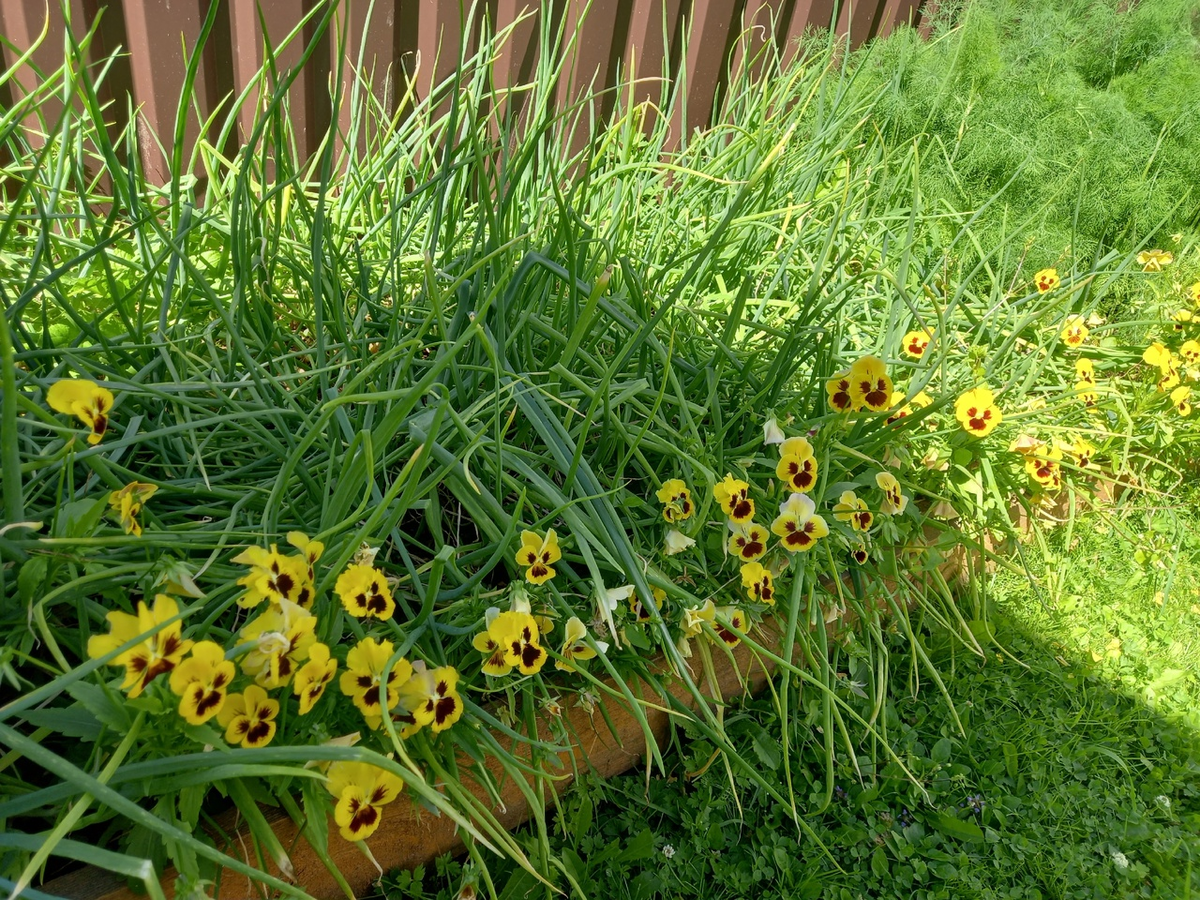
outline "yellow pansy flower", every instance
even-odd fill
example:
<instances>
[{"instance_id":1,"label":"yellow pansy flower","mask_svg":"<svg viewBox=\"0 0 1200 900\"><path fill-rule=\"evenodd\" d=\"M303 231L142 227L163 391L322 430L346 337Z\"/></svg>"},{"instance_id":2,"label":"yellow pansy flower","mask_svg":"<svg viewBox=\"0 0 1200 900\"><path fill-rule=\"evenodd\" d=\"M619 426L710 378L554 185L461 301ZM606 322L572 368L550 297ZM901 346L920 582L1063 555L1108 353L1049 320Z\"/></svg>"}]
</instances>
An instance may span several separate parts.
<instances>
[{"instance_id":1,"label":"yellow pansy flower","mask_svg":"<svg viewBox=\"0 0 1200 900\"><path fill-rule=\"evenodd\" d=\"M556 572L551 565L562 558L555 529L549 529L544 538L535 532L526 530L522 532L522 544L516 555L516 562L520 565L526 567L526 580L533 584L541 584L553 578Z\"/></svg>"},{"instance_id":2,"label":"yellow pansy flower","mask_svg":"<svg viewBox=\"0 0 1200 900\"><path fill-rule=\"evenodd\" d=\"M1077 436L1071 444L1064 448L1065 452L1069 455L1077 466L1081 468L1086 468L1090 466L1095 455L1098 451L1096 447L1081 436Z\"/></svg>"},{"instance_id":3,"label":"yellow pansy flower","mask_svg":"<svg viewBox=\"0 0 1200 900\"><path fill-rule=\"evenodd\" d=\"M572 617L566 622L564 642L561 652L562 659L556 661L556 668L561 670L574 671L574 661L578 660L582 661L596 657L598 651L604 654L608 649L607 642L596 640L594 648L586 642L587 629L583 622L577 617Z\"/></svg>"},{"instance_id":4,"label":"yellow pansy flower","mask_svg":"<svg viewBox=\"0 0 1200 900\"><path fill-rule=\"evenodd\" d=\"M784 439L779 448L779 452L781 456L794 456L805 457L814 455L814 450L811 444L807 438L800 436Z\"/></svg>"},{"instance_id":5,"label":"yellow pansy flower","mask_svg":"<svg viewBox=\"0 0 1200 900\"><path fill-rule=\"evenodd\" d=\"M850 371L848 370L834 375L825 385L828 401L830 408L838 412L848 412L854 408L854 402L851 391Z\"/></svg>"},{"instance_id":6,"label":"yellow pansy flower","mask_svg":"<svg viewBox=\"0 0 1200 900\"><path fill-rule=\"evenodd\" d=\"M1074 349L1082 346L1089 333L1089 329L1081 316L1069 316L1065 323L1060 336L1063 343L1067 346Z\"/></svg>"},{"instance_id":7,"label":"yellow pansy flower","mask_svg":"<svg viewBox=\"0 0 1200 900\"><path fill-rule=\"evenodd\" d=\"M732 522L742 523L750 521L753 517L755 508L753 500L748 498L749 485L744 481L734 478L731 474L727 474L724 479L713 486L713 498Z\"/></svg>"},{"instance_id":8,"label":"yellow pansy flower","mask_svg":"<svg viewBox=\"0 0 1200 900\"><path fill-rule=\"evenodd\" d=\"M669 529L665 535L664 544L664 553L669 556L677 554L695 545L695 540L676 529Z\"/></svg>"},{"instance_id":9,"label":"yellow pansy flower","mask_svg":"<svg viewBox=\"0 0 1200 900\"><path fill-rule=\"evenodd\" d=\"M1039 293L1046 293L1057 287L1060 283L1060 279L1055 268L1048 268L1039 271L1035 274L1034 279L1035 286Z\"/></svg>"},{"instance_id":10,"label":"yellow pansy flower","mask_svg":"<svg viewBox=\"0 0 1200 900\"><path fill-rule=\"evenodd\" d=\"M234 662L225 659L225 650L218 644L211 641L199 641L193 645L190 657L181 662L170 674L169 687L180 699L178 714L191 724L200 725L219 713L226 700L227 690L235 675Z\"/></svg>"},{"instance_id":11,"label":"yellow pansy flower","mask_svg":"<svg viewBox=\"0 0 1200 900\"><path fill-rule=\"evenodd\" d=\"M772 572L755 560L742 565L740 570L742 582L749 600L770 605L775 603Z\"/></svg>"},{"instance_id":12,"label":"yellow pansy flower","mask_svg":"<svg viewBox=\"0 0 1200 900\"><path fill-rule=\"evenodd\" d=\"M179 611L176 601L168 595L157 594L152 609L143 601L138 602L136 615L115 611L109 612L106 617L110 626L110 634L92 636L88 643L88 656L93 659L106 655L131 639L144 635L144 640L114 658L108 665L125 667L126 671L122 689L128 691L131 698L136 697L158 676L172 671L192 647L194 641L182 639L182 622L166 625L153 634L148 633L158 625L177 616Z\"/></svg>"},{"instance_id":13,"label":"yellow pansy flower","mask_svg":"<svg viewBox=\"0 0 1200 900\"><path fill-rule=\"evenodd\" d=\"M793 552L803 552L811 549L818 539L828 535L828 527L822 516L815 514L815 503L808 495L800 493L792 493L781 506L780 513L771 526L771 531L780 537L786 549Z\"/></svg>"},{"instance_id":14,"label":"yellow pansy flower","mask_svg":"<svg viewBox=\"0 0 1200 900\"><path fill-rule=\"evenodd\" d=\"M631 593L627 601L631 612L639 624L649 622L652 616L647 606L643 604L637 593ZM652 587L652 593L654 608L660 611L666 596L665 591L657 587Z\"/></svg>"},{"instance_id":15,"label":"yellow pansy flower","mask_svg":"<svg viewBox=\"0 0 1200 900\"><path fill-rule=\"evenodd\" d=\"M708 598L701 607L693 607L685 609L681 624L684 637L693 637L701 633L705 623L712 624L715 620L715 606L712 600Z\"/></svg>"},{"instance_id":16,"label":"yellow pansy flower","mask_svg":"<svg viewBox=\"0 0 1200 900\"><path fill-rule=\"evenodd\" d=\"M1094 364L1091 359L1081 357L1075 361L1075 369L1077 381L1095 384L1095 377Z\"/></svg>"},{"instance_id":17,"label":"yellow pansy flower","mask_svg":"<svg viewBox=\"0 0 1200 900\"><path fill-rule=\"evenodd\" d=\"M400 688L401 704L404 710L413 720L417 729L428 725L435 734L450 727L462 717L465 708L457 690L459 675L456 669L449 666L427 669L423 661L419 660L413 664L413 674Z\"/></svg>"},{"instance_id":18,"label":"yellow pansy flower","mask_svg":"<svg viewBox=\"0 0 1200 900\"><path fill-rule=\"evenodd\" d=\"M384 669L394 650L392 642L387 640L379 642L369 636L361 641L348 652L345 671L339 676L339 686L342 693L349 697L362 714L372 729L378 728L382 721L381 686L384 682ZM402 657L387 673L386 686L388 709L393 708L399 701L399 688L412 676L413 666Z\"/></svg>"},{"instance_id":19,"label":"yellow pansy flower","mask_svg":"<svg viewBox=\"0 0 1200 900\"><path fill-rule=\"evenodd\" d=\"M1048 449L1044 448L1038 452L1027 456L1024 467L1028 475L1036 482L1044 487L1056 487L1061 481L1060 463L1063 457L1063 450L1058 444Z\"/></svg>"},{"instance_id":20,"label":"yellow pansy flower","mask_svg":"<svg viewBox=\"0 0 1200 900\"><path fill-rule=\"evenodd\" d=\"M1194 365L1200 362L1200 342L1193 340L1187 340L1181 345L1179 356L1189 365Z\"/></svg>"},{"instance_id":21,"label":"yellow pansy flower","mask_svg":"<svg viewBox=\"0 0 1200 900\"><path fill-rule=\"evenodd\" d=\"M869 530L873 522L873 517L865 501L858 497L854 490L846 490L841 493L839 500L833 507L834 516L837 520L850 523L853 530L859 532L865 532Z\"/></svg>"},{"instance_id":22,"label":"yellow pansy flower","mask_svg":"<svg viewBox=\"0 0 1200 900\"><path fill-rule=\"evenodd\" d=\"M247 589L237 602L244 608L254 608L265 600L272 604L288 601L307 609L311 607L315 594L312 582L309 576L309 565L306 557L283 555L273 543L269 550L259 547L249 547L231 560L236 563L249 566L251 570L236 582Z\"/></svg>"},{"instance_id":23,"label":"yellow pansy flower","mask_svg":"<svg viewBox=\"0 0 1200 900\"><path fill-rule=\"evenodd\" d=\"M329 765L327 788L333 796L338 797L335 807L334 818L342 837L350 842L368 839L376 830L382 818L382 807L396 798L404 787L401 779L389 772L367 763L338 760Z\"/></svg>"},{"instance_id":24,"label":"yellow pansy flower","mask_svg":"<svg viewBox=\"0 0 1200 900\"><path fill-rule=\"evenodd\" d=\"M1189 416L1192 408L1190 401L1191 386L1181 385L1172 391L1170 397L1172 403L1181 417Z\"/></svg>"},{"instance_id":25,"label":"yellow pansy flower","mask_svg":"<svg viewBox=\"0 0 1200 900\"><path fill-rule=\"evenodd\" d=\"M142 528L137 518L141 511L145 502L158 490L157 486L134 481L127 484L119 490L111 492L109 498L109 505L118 516L126 534L132 534L139 537L142 533Z\"/></svg>"},{"instance_id":26,"label":"yellow pansy flower","mask_svg":"<svg viewBox=\"0 0 1200 900\"><path fill-rule=\"evenodd\" d=\"M1142 356L1143 361L1149 365L1155 366L1164 372L1169 368L1172 362L1172 354L1170 350L1160 342L1154 342L1147 347Z\"/></svg>"},{"instance_id":27,"label":"yellow pansy flower","mask_svg":"<svg viewBox=\"0 0 1200 900\"><path fill-rule=\"evenodd\" d=\"M1090 407L1094 406L1098 399L1098 395L1095 389L1095 385L1089 382L1083 381L1075 383L1076 398L1086 406Z\"/></svg>"},{"instance_id":28,"label":"yellow pansy flower","mask_svg":"<svg viewBox=\"0 0 1200 900\"><path fill-rule=\"evenodd\" d=\"M502 677L509 674L513 667L507 660L507 650L508 634L493 633L492 626L493 622L489 621L487 628L473 637L473 646L484 655L482 670L484 674L495 677ZM492 619L499 615L499 610L494 608L488 611L496 614Z\"/></svg>"},{"instance_id":29,"label":"yellow pansy flower","mask_svg":"<svg viewBox=\"0 0 1200 900\"><path fill-rule=\"evenodd\" d=\"M663 505L663 518L669 523L674 523L686 520L692 516L695 508L688 487L682 479L669 479L663 483L662 487L656 492L656 497Z\"/></svg>"},{"instance_id":30,"label":"yellow pansy flower","mask_svg":"<svg viewBox=\"0 0 1200 900\"><path fill-rule=\"evenodd\" d=\"M296 673L292 686L293 692L299 699L299 714L304 715L311 711L323 694L328 684L334 679L338 666L337 660L331 658L328 646L317 641L309 649L308 660Z\"/></svg>"},{"instance_id":31,"label":"yellow pansy flower","mask_svg":"<svg viewBox=\"0 0 1200 900\"><path fill-rule=\"evenodd\" d=\"M1192 284L1188 290L1193 303L1200 308L1200 281L1199 281Z\"/></svg>"},{"instance_id":32,"label":"yellow pansy flower","mask_svg":"<svg viewBox=\"0 0 1200 900\"><path fill-rule=\"evenodd\" d=\"M850 392L854 408L881 412L888 409L893 391L893 385L882 359L869 355L861 358L852 365L849 372Z\"/></svg>"},{"instance_id":33,"label":"yellow pansy flower","mask_svg":"<svg viewBox=\"0 0 1200 900\"><path fill-rule=\"evenodd\" d=\"M279 711L279 702L269 697L264 689L256 685L249 685L242 694L230 694L217 716L219 722L225 729L225 739L227 743L248 748L259 748L267 746L276 734L277 725L275 720Z\"/></svg>"},{"instance_id":34,"label":"yellow pansy flower","mask_svg":"<svg viewBox=\"0 0 1200 900\"><path fill-rule=\"evenodd\" d=\"M1027 455L1038 452L1045 447L1045 442L1030 435L1025 434L1021 434L1010 444L1008 448L1010 452L1017 452L1023 455Z\"/></svg>"},{"instance_id":35,"label":"yellow pansy flower","mask_svg":"<svg viewBox=\"0 0 1200 900\"><path fill-rule=\"evenodd\" d=\"M956 401L955 408L956 418L967 432L977 438L985 437L999 425L1004 416L995 402L993 392L985 385L965 392Z\"/></svg>"},{"instance_id":36,"label":"yellow pansy flower","mask_svg":"<svg viewBox=\"0 0 1200 900\"><path fill-rule=\"evenodd\" d=\"M877 485L884 495L880 508L881 513L887 515L898 515L903 513L907 505L908 499L902 492L901 486L897 478L890 473L882 472L876 474L875 479Z\"/></svg>"},{"instance_id":37,"label":"yellow pansy flower","mask_svg":"<svg viewBox=\"0 0 1200 900\"><path fill-rule=\"evenodd\" d=\"M285 602L269 606L266 611L243 627L239 634L238 647L250 643L251 649L240 658L242 671L255 679L257 684L269 690L273 690L288 685L300 664L309 657L309 651L316 641L315 628L318 620L295 603Z\"/></svg>"},{"instance_id":38,"label":"yellow pansy flower","mask_svg":"<svg viewBox=\"0 0 1200 900\"><path fill-rule=\"evenodd\" d=\"M1159 392L1168 392L1180 384L1180 377L1177 359L1172 356L1169 365L1161 370L1161 377L1156 385Z\"/></svg>"},{"instance_id":39,"label":"yellow pansy flower","mask_svg":"<svg viewBox=\"0 0 1200 900\"><path fill-rule=\"evenodd\" d=\"M766 551L766 546L768 539L768 532L764 527L753 522L743 523L729 522L730 534L727 541L727 552L735 555L743 562L753 561L761 557Z\"/></svg>"},{"instance_id":40,"label":"yellow pansy flower","mask_svg":"<svg viewBox=\"0 0 1200 900\"><path fill-rule=\"evenodd\" d=\"M714 612L730 624L728 628L718 620L714 620L713 627L718 638L730 648L736 647L741 641L741 637L737 632L746 632L747 620L745 612L734 606L725 606L716 609Z\"/></svg>"},{"instance_id":41,"label":"yellow pansy flower","mask_svg":"<svg viewBox=\"0 0 1200 900\"><path fill-rule=\"evenodd\" d=\"M1173 253L1159 249L1151 249L1139 253L1136 258L1138 264L1142 266L1143 272L1159 272L1173 263Z\"/></svg>"},{"instance_id":42,"label":"yellow pansy flower","mask_svg":"<svg viewBox=\"0 0 1200 900\"><path fill-rule=\"evenodd\" d=\"M107 430L109 423L109 417L114 401L113 393L88 379L64 379L55 383L47 390L46 403L57 412L75 416L91 430L87 440L89 444L94 445L100 442Z\"/></svg>"},{"instance_id":43,"label":"yellow pansy flower","mask_svg":"<svg viewBox=\"0 0 1200 900\"><path fill-rule=\"evenodd\" d=\"M809 492L815 485L818 474L818 465L811 445L803 436L786 440L780 447L781 457L776 469L776 475L794 491Z\"/></svg>"},{"instance_id":44,"label":"yellow pansy flower","mask_svg":"<svg viewBox=\"0 0 1200 900\"><path fill-rule=\"evenodd\" d=\"M764 444L769 445L777 445L785 442L785 435L774 416L771 416L764 424Z\"/></svg>"},{"instance_id":45,"label":"yellow pansy flower","mask_svg":"<svg viewBox=\"0 0 1200 900\"><path fill-rule=\"evenodd\" d=\"M358 618L372 617L384 620L391 618L395 608L393 597L383 573L372 566L357 564L351 564L337 579L335 590L347 612Z\"/></svg>"},{"instance_id":46,"label":"yellow pansy flower","mask_svg":"<svg viewBox=\"0 0 1200 900\"><path fill-rule=\"evenodd\" d=\"M902 339L902 346L904 354L913 359L921 359L929 348L933 335L927 330L920 330L907 332Z\"/></svg>"},{"instance_id":47,"label":"yellow pansy flower","mask_svg":"<svg viewBox=\"0 0 1200 900\"><path fill-rule=\"evenodd\" d=\"M307 576L310 583L315 582L315 564L323 553L325 546L323 542L309 539L307 535L299 531L291 531L286 534L288 543L298 550L307 563Z\"/></svg>"},{"instance_id":48,"label":"yellow pansy flower","mask_svg":"<svg viewBox=\"0 0 1200 900\"><path fill-rule=\"evenodd\" d=\"M540 632L536 621L532 615L522 612L508 611L501 612L489 626L488 633L504 650L504 662L508 665L516 668L524 675L536 674L543 667L546 657L545 651L540 645Z\"/></svg>"}]
</instances>

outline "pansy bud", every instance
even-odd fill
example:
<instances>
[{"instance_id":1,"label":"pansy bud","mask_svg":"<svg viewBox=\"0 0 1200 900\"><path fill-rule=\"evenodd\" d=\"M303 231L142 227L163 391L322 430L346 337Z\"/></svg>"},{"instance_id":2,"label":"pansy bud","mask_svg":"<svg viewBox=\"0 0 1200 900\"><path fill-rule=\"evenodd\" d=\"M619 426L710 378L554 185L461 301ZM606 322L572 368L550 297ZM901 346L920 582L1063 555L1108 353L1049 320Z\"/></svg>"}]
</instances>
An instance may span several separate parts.
<instances>
[{"instance_id":1,"label":"pansy bud","mask_svg":"<svg viewBox=\"0 0 1200 900\"><path fill-rule=\"evenodd\" d=\"M764 423L764 444L769 445L781 444L785 440L785 436L782 430L778 425L776 418L772 416Z\"/></svg>"},{"instance_id":2,"label":"pansy bud","mask_svg":"<svg viewBox=\"0 0 1200 900\"><path fill-rule=\"evenodd\" d=\"M671 529L667 533L665 538L664 551L667 555L674 555L683 551L695 545L695 540L675 529Z\"/></svg>"}]
</instances>

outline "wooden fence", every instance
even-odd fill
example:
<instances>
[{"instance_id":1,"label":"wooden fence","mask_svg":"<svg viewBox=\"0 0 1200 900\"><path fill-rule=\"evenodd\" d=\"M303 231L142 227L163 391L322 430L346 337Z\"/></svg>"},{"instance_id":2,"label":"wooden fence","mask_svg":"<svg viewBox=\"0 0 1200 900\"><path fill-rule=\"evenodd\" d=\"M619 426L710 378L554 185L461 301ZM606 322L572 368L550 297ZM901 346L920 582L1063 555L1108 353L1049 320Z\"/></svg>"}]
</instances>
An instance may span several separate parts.
<instances>
[{"instance_id":1,"label":"wooden fence","mask_svg":"<svg viewBox=\"0 0 1200 900\"><path fill-rule=\"evenodd\" d=\"M855 44L886 33L900 23L917 24L926 0L589 0L555 0L541 4L523 0L479 0L497 30L517 21L528 8L534 14L521 20L495 67L494 80L499 88L527 82L535 68L539 17L546 16L572 30L587 11L568 69L570 74L564 101L585 89L611 86L634 65L637 75L654 77L638 87L642 99L657 98L664 62L675 76L686 71L686 122L675 123L681 132L707 124L736 54L737 36L750 29L751 49L772 38L787 47L807 29L833 26ZM88 56L96 67L116 50L122 50L102 82L99 101L110 103L111 129L125 126L131 108L138 114L142 161L152 179L166 174L162 155L143 125L169 145L187 63L211 8L209 0L67 0L66 14L57 0L50 0L49 36L0 89L0 105L10 107L15 97L36 87L40 72L54 71L62 64L65 33L83 34L97 25ZM335 33L347 36L342 91L360 55L382 102L393 108L404 78L412 80L420 97L453 72L464 37L463 10L467 0L375 0L339 0L335 26L320 36L317 51L300 71L290 94L290 115L301 150L313 151L332 122L331 74L337 70ZM216 22L201 54L194 101L204 117L225 97L238 94L263 66L263 45L277 46L322 0L216 0ZM0 32L6 40L1 62L8 71L44 29L47 0L0 0ZM318 32L311 23L277 58L282 68L296 65L304 47ZM61 107L48 98L43 109L51 122ZM198 135L199 119L192 114L187 135L189 141ZM243 127L252 117L250 102L240 114ZM469 50L475 35L465 34Z\"/></svg>"}]
</instances>

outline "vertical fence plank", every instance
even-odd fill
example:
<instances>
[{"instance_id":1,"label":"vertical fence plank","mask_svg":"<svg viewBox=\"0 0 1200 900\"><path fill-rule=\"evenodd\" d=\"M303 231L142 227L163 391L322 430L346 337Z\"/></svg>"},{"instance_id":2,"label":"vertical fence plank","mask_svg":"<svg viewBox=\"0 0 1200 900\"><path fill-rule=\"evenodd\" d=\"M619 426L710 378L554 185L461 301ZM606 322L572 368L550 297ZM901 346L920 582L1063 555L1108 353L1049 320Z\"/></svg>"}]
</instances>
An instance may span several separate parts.
<instances>
[{"instance_id":1,"label":"vertical fence plank","mask_svg":"<svg viewBox=\"0 0 1200 900\"><path fill-rule=\"evenodd\" d=\"M524 93L507 94L510 90L531 81L537 69L539 53L538 32L542 25L542 16L549 12L553 18L556 11L529 0L496 0L492 11L494 31L498 33L514 25L507 42L501 47L492 71L492 79L498 98L493 136L498 136L499 122L506 118L514 119L520 116L526 100ZM553 90L555 86L546 86L546 90Z\"/></svg>"},{"instance_id":2,"label":"vertical fence plank","mask_svg":"<svg viewBox=\"0 0 1200 900\"><path fill-rule=\"evenodd\" d=\"M742 15L730 68L732 72L738 72L748 61L753 67L753 76L757 78L761 73L765 59L763 51L767 44L775 40L782 18L790 12L788 0L748 0Z\"/></svg>"},{"instance_id":3,"label":"vertical fence plank","mask_svg":"<svg viewBox=\"0 0 1200 900\"><path fill-rule=\"evenodd\" d=\"M672 127L677 140L685 139L694 129L709 124L715 99L721 88L728 58L729 42L735 16L739 15L741 3L734 4L726 0L694 0L689 14L685 14L686 54L686 111L681 104L677 104L673 118Z\"/></svg>"},{"instance_id":4,"label":"vertical fence plank","mask_svg":"<svg viewBox=\"0 0 1200 900\"><path fill-rule=\"evenodd\" d=\"M254 81L267 62L266 47L272 47L277 81L268 76L263 91L268 94L298 65L306 47L314 38L316 27L311 21L281 49L281 44L297 27L309 11L319 4L313 0L259 0L258 4L233 0L229 27L231 38L234 77L232 87L238 93ZM330 124L331 115L330 82L332 40L335 26L321 36L320 45L292 82L284 101L299 157L303 159L315 152ZM261 92L252 92L239 114L243 138L249 136L255 114L264 99Z\"/></svg>"},{"instance_id":5,"label":"vertical fence plank","mask_svg":"<svg viewBox=\"0 0 1200 900\"><path fill-rule=\"evenodd\" d=\"M357 136L356 147L358 153L365 152L371 139L366 127L381 115L388 116L395 110L397 73L394 63L395 33L398 9L396 3L376 0L372 9L369 0L344 0L338 20L342 32L337 37L344 40L345 47L341 65L341 80L339 86L339 148L349 136L351 124L351 98L357 81L370 84L370 94L377 109L362 111L362 132Z\"/></svg>"},{"instance_id":6,"label":"vertical fence plank","mask_svg":"<svg viewBox=\"0 0 1200 900\"><path fill-rule=\"evenodd\" d=\"M922 38L927 39L931 38L934 19L939 10L939 4L938 0L928 0L920 5L922 13L919 24L919 28Z\"/></svg>"},{"instance_id":7,"label":"vertical fence plank","mask_svg":"<svg viewBox=\"0 0 1200 900\"><path fill-rule=\"evenodd\" d=\"M621 55L624 51L629 28L630 4L617 0L592 0L589 8L587 0L571 0L566 11L565 33L567 42L581 23L581 16L586 15L573 48L566 59L565 76L559 87L559 110L568 111L569 118L580 123L568 148L568 155L574 155L585 147L589 139L587 124L592 119L599 125L608 121L616 102L615 92ZM586 98L590 98L586 108L575 109Z\"/></svg>"},{"instance_id":8,"label":"vertical fence plank","mask_svg":"<svg viewBox=\"0 0 1200 900\"><path fill-rule=\"evenodd\" d=\"M124 15L130 53L130 67L134 99L139 108L138 127L143 163L148 177L161 183L168 179L168 162L151 133L155 134L169 155L172 151L173 133L189 56L195 52L209 4L204 0L177 2L168 12L155 0L124 0ZM229 30L226 8L222 8L209 41L203 49L201 66L187 102L184 137L184 160L200 134L196 106L201 117L207 118L221 98L233 86L228 60L223 70L218 64L221 29Z\"/></svg>"},{"instance_id":9,"label":"vertical fence plank","mask_svg":"<svg viewBox=\"0 0 1200 900\"><path fill-rule=\"evenodd\" d=\"M678 31L682 0L633 0L630 10L628 34L623 58L625 62L623 77L636 77L633 95L634 103L652 102L657 104L664 95L664 72L667 78L673 77L673 62L670 58L670 39Z\"/></svg>"},{"instance_id":10,"label":"vertical fence plank","mask_svg":"<svg viewBox=\"0 0 1200 900\"><path fill-rule=\"evenodd\" d=\"M790 61L794 56L800 40L808 29L828 29L835 24L834 16L837 8L838 0L797 0L793 7L791 16L786 32L785 60Z\"/></svg>"},{"instance_id":11,"label":"vertical fence plank","mask_svg":"<svg viewBox=\"0 0 1200 900\"><path fill-rule=\"evenodd\" d=\"M900 25L916 26L920 21L924 0L885 0L876 31L878 35L883 36L888 34Z\"/></svg>"},{"instance_id":12,"label":"vertical fence plank","mask_svg":"<svg viewBox=\"0 0 1200 900\"><path fill-rule=\"evenodd\" d=\"M411 81L415 80L415 90L417 98L426 98L454 73L461 53L466 25L457 0L399 0L399 15L396 33L396 50L400 60L400 70L403 77ZM443 112L450 107L448 102L443 102L439 108ZM398 90L402 93L406 88L398 85Z\"/></svg>"},{"instance_id":13,"label":"vertical fence plank","mask_svg":"<svg viewBox=\"0 0 1200 900\"><path fill-rule=\"evenodd\" d=\"M42 76L60 68L64 61L64 43L66 32L66 22L57 3L51 5L48 10L44 0L3 0L0 4L0 32L17 50L4 46L5 68L12 71L9 87L14 99L32 94L42 82ZM59 93L49 93L38 103L38 110L48 129L52 129L62 113L63 105ZM42 147L46 138L38 115L31 113L23 121L26 139L34 146ZM75 0L71 9L72 25L78 38L85 34L87 21L81 3ZM32 46L45 26L48 34L24 66L15 67L20 54Z\"/></svg>"},{"instance_id":14,"label":"vertical fence plank","mask_svg":"<svg viewBox=\"0 0 1200 900\"><path fill-rule=\"evenodd\" d=\"M837 34L849 36L851 46L855 48L874 36L877 20L882 10L882 4L877 0L844 0L839 12Z\"/></svg>"}]
</instances>

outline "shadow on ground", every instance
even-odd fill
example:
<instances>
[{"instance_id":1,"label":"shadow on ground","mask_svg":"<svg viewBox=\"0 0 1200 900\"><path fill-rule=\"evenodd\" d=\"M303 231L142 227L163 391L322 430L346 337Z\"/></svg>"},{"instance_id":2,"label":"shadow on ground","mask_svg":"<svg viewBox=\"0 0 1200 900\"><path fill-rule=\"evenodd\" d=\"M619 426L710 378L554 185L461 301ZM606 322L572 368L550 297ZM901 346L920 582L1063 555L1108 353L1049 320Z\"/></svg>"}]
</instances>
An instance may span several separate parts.
<instances>
[{"instance_id":1,"label":"shadow on ground","mask_svg":"<svg viewBox=\"0 0 1200 900\"><path fill-rule=\"evenodd\" d=\"M860 758L861 780L842 752L827 807L822 753L808 726L797 722L793 734L811 736L794 751L789 775L812 834L797 830L787 812L748 784L734 788L720 761L692 779L711 759L712 745L679 731L666 776L632 773L609 780L585 779L563 799L550 827L551 865L563 874L559 884L568 894L573 880L587 897L620 898L930 898L1183 898L1200 895L1200 735L1177 715L1163 714L1118 689L1104 658L1068 654L1002 617L995 636L1014 658L992 651L985 661L928 636L951 698L968 736L958 734L944 695L924 677L915 693L917 670L899 642L892 658L892 697L885 714L888 736L921 786L911 783L881 752ZM741 752L786 782L779 723L769 695L728 711L726 723ZM460 860L445 857L415 873L392 873L380 884L387 899L456 897L463 882L478 876ZM488 861L500 897L548 896L527 874L506 861ZM531 857L538 852L538 835L529 827L519 834Z\"/></svg>"}]
</instances>

